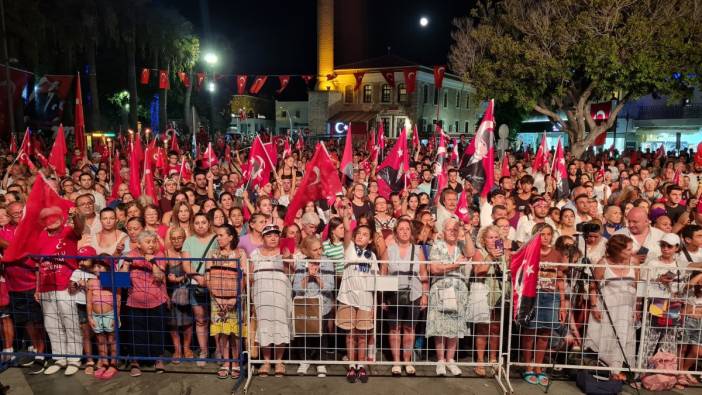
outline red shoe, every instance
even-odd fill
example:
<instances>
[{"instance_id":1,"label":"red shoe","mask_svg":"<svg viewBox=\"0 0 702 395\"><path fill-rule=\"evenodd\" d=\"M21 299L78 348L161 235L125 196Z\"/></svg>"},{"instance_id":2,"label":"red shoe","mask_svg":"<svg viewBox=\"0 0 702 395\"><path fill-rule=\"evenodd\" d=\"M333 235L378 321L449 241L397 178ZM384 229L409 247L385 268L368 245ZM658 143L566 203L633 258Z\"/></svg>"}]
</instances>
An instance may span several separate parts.
<instances>
[{"instance_id":1,"label":"red shoe","mask_svg":"<svg viewBox=\"0 0 702 395\"><path fill-rule=\"evenodd\" d=\"M103 377L103 376L107 370L105 367L100 367L94 372L93 376L98 379L102 379Z\"/></svg>"},{"instance_id":2,"label":"red shoe","mask_svg":"<svg viewBox=\"0 0 702 395\"><path fill-rule=\"evenodd\" d=\"M110 366L101 377L102 380L109 380L115 376L118 372L118 370L114 367Z\"/></svg>"},{"instance_id":3,"label":"red shoe","mask_svg":"<svg viewBox=\"0 0 702 395\"><path fill-rule=\"evenodd\" d=\"M364 367L361 367L357 369L357 375L359 380L363 383L367 383L369 378L369 377Z\"/></svg>"},{"instance_id":4,"label":"red shoe","mask_svg":"<svg viewBox=\"0 0 702 395\"><path fill-rule=\"evenodd\" d=\"M356 370L353 368L349 367L347 371L346 377L348 382L351 383L355 383L357 376Z\"/></svg>"}]
</instances>

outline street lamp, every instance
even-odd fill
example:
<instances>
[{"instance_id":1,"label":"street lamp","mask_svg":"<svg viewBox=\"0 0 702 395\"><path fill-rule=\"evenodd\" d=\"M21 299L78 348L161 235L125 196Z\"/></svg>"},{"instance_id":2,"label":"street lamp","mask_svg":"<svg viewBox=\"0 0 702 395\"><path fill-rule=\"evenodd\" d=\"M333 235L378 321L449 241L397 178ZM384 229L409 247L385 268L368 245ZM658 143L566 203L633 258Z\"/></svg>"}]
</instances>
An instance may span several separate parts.
<instances>
[{"instance_id":1,"label":"street lamp","mask_svg":"<svg viewBox=\"0 0 702 395\"><path fill-rule=\"evenodd\" d=\"M207 64L212 65L217 64L218 62L218 57L215 53L211 52L209 52L204 55L204 60Z\"/></svg>"}]
</instances>

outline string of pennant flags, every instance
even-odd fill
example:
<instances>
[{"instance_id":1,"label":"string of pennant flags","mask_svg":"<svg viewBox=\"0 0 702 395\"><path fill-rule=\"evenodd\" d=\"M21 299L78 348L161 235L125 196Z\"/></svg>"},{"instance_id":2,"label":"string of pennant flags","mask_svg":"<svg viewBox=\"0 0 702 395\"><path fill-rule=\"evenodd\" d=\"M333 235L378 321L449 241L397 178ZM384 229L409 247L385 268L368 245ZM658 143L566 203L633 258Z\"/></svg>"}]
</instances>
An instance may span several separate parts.
<instances>
[{"instance_id":1,"label":"string of pennant flags","mask_svg":"<svg viewBox=\"0 0 702 395\"><path fill-rule=\"evenodd\" d=\"M270 77L278 79L279 88L275 93L280 94L286 89L292 78L301 78L308 87L315 76L310 74L252 74L254 80L248 88L248 93L255 95L259 93ZM403 72L405 87L410 94L414 92L416 87L416 80L418 67L405 67L403 68L378 70L383 76L387 83L394 88L396 84L395 77L395 72ZM164 69L142 68L140 75L140 84L145 85L152 83L152 72L157 74L158 89L170 89L169 71ZM246 93L250 74L226 74L214 73L210 78L214 82L229 78L235 78L237 94L242 95ZM441 89L446 69L444 65L435 65L433 71L436 89ZM195 86L197 90L201 89L208 76L206 72L194 72ZM179 71L175 73L184 87L188 88L191 84L191 73ZM366 71L353 72L355 82L354 91L359 90ZM327 81L331 81L337 78L338 74L332 73L325 76Z\"/></svg>"}]
</instances>

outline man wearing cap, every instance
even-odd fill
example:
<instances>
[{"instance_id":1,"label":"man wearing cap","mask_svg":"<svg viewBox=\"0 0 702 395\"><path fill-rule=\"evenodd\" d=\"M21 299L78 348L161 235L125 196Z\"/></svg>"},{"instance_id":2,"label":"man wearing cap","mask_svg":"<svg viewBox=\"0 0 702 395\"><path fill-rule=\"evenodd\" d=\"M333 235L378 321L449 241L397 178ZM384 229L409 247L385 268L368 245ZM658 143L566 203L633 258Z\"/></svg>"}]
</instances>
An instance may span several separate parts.
<instances>
[{"instance_id":1,"label":"man wearing cap","mask_svg":"<svg viewBox=\"0 0 702 395\"><path fill-rule=\"evenodd\" d=\"M58 206L52 206L41 209L38 220L44 229L37 235L38 254L45 256L37 261L39 271L35 298L41 303L44 319L44 324L51 343L52 353L57 354L80 355L82 351L82 342L77 309L74 298L69 294L70 278L77 265L76 258L64 258L77 255L77 244L83 234L84 218L80 215L72 214L73 226L66 225L63 211ZM65 376L74 375L79 370L80 362L80 357L56 357L55 364L45 369L44 374L49 375L56 373L62 368L66 369Z\"/></svg>"},{"instance_id":2,"label":"man wearing cap","mask_svg":"<svg viewBox=\"0 0 702 395\"><path fill-rule=\"evenodd\" d=\"M164 184L162 191L162 195L158 203L162 214L172 210L171 200L173 196L176 192L178 187L175 178L169 177L165 179Z\"/></svg>"}]
</instances>

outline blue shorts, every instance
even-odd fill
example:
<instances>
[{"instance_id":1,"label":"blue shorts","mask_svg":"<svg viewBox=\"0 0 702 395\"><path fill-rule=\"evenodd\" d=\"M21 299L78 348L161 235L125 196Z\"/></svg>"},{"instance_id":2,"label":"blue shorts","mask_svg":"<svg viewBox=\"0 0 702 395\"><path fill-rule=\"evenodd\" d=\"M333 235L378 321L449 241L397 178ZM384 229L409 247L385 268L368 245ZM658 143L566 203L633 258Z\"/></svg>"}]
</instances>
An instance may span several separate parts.
<instances>
[{"instance_id":1,"label":"blue shorts","mask_svg":"<svg viewBox=\"0 0 702 395\"><path fill-rule=\"evenodd\" d=\"M92 331L97 334L106 333L114 333L114 312L104 313L101 314L92 312L92 316L95 326Z\"/></svg>"},{"instance_id":2,"label":"blue shorts","mask_svg":"<svg viewBox=\"0 0 702 395\"><path fill-rule=\"evenodd\" d=\"M556 292L543 292L539 291L537 294L537 298L535 306L535 314L534 318L526 327L530 329L554 329L560 326L559 316L560 306L560 294Z\"/></svg>"}]
</instances>

